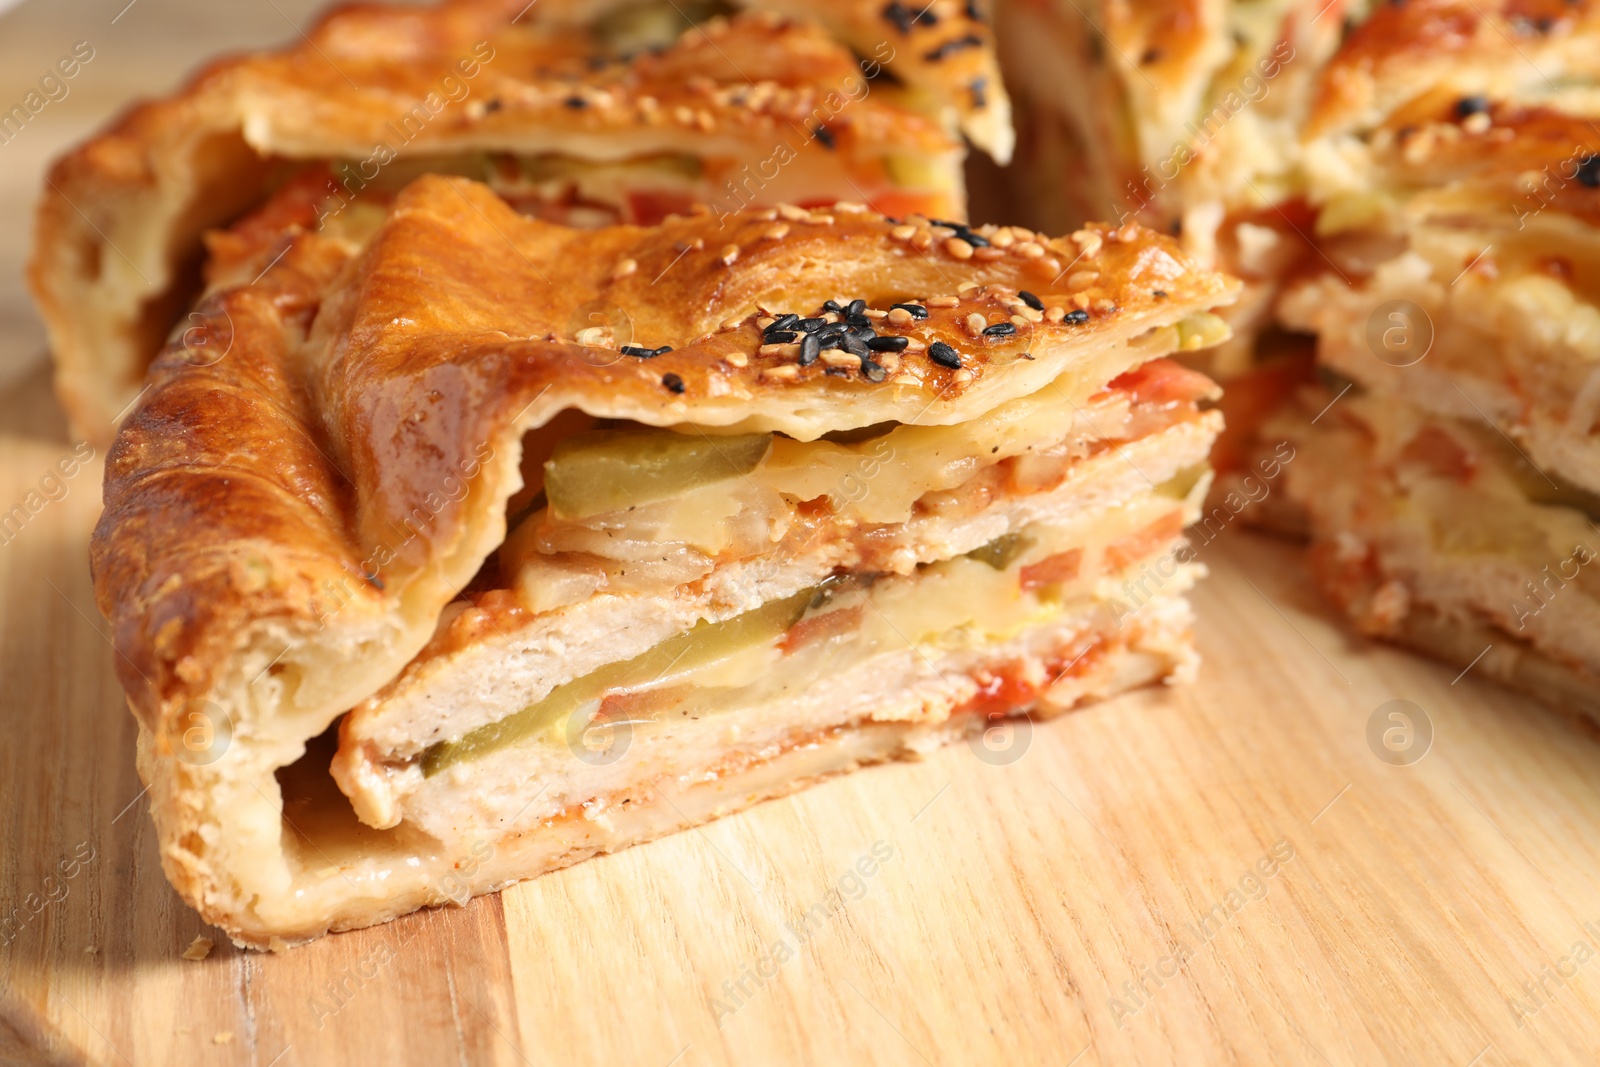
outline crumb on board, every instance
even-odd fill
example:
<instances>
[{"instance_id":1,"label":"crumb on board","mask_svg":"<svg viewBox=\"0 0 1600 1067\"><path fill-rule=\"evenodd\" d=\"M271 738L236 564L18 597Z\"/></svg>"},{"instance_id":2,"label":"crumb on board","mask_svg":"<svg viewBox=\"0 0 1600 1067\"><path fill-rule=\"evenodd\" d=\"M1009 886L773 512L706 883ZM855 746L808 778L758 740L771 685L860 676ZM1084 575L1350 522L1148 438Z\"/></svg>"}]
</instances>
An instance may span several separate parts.
<instances>
[{"instance_id":1,"label":"crumb on board","mask_svg":"<svg viewBox=\"0 0 1600 1067\"><path fill-rule=\"evenodd\" d=\"M197 936L180 955L185 960L197 961L207 958L213 948L214 942L210 939L203 936Z\"/></svg>"}]
</instances>

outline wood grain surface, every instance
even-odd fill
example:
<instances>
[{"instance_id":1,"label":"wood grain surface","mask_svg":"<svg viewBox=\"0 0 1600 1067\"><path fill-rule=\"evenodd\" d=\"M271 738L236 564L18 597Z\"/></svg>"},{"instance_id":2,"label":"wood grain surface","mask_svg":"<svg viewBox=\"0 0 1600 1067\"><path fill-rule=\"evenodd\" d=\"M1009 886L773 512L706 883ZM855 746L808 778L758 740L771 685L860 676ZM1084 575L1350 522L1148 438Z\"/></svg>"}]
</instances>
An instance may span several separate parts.
<instances>
[{"instance_id":1,"label":"wood grain surface","mask_svg":"<svg viewBox=\"0 0 1600 1067\"><path fill-rule=\"evenodd\" d=\"M219 48L286 38L310 5L280 0L224 5L161 0L93 4L32 1L0 17L0 105L18 97L56 55L87 38L98 51L72 90L0 153L0 507L43 501L0 553L0 1063L191 1064L990 1064L1591 1064L1600 1061L1600 753L1592 732L1492 686L1346 635L1307 585L1295 549L1230 525L1203 553L1215 572L1197 594L1206 663L1197 686L1131 695L1007 737L956 746L920 763L872 769L685 834L569 869L461 908L431 911L278 955L239 952L184 907L163 879L132 758L134 729L111 671L115 654L93 603L85 552L99 502L100 457L58 482L48 476L79 450L50 396L41 334L19 282L27 215L46 158L136 93L166 89L184 68ZM218 941L208 959L180 957L197 935Z\"/></svg>"}]
</instances>

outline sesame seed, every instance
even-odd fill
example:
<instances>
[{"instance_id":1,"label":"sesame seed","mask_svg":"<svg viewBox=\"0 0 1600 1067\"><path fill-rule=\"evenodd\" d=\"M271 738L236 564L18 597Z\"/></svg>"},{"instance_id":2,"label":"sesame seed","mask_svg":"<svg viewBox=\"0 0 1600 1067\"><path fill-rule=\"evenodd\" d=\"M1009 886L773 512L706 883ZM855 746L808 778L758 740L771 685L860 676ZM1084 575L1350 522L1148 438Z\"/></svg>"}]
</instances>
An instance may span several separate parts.
<instances>
[{"instance_id":1,"label":"sesame seed","mask_svg":"<svg viewBox=\"0 0 1600 1067\"><path fill-rule=\"evenodd\" d=\"M902 372L894 376L891 380L891 384L910 386L921 385L921 381L911 373L907 372Z\"/></svg>"},{"instance_id":2,"label":"sesame seed","mask_svg":"<svg viewBox=\"0 0 1600 1067\"><path fill-rule=\"evenodd\" d=\"M832 225L836 221L832 215L822 214L815 214L809 215L802 221L812 224L823 225Z\"/></svg>"},{"instance_id":3,"label":"sesame seed","mask_svg":"<svg viewBox=\"0 0 1600 1067\"><path fill-rule=\"evenodd\" d=\"M833 134L825 124L819 124L813 132L815 139L827 149L832 150L836 147L836 140Z\"/></svg>"},{"instance_id":4,"label":"sesame seed","mask_svg":"<svg viewBox=\"0 0 1600 1067\"><path fill-rule=\"evenodd\" d=\"M675 394L683 394L685 391L685 384L680 376L675 373L670 372L662 376L662 385Z\"/></svg>"},{"instance_id":5,"label":"sesame seed","mask_svg":"<svg viewBox=\"0 0 1600 1067\"><path fill-rule=\"evenodd\" d=\"M960 302L958 298L953 296L939 296L927 299L924 303L927 307L936 308L949 308L957 306Z\"/></svg>"},{"instance_id":6,"label":"sesame seed","mask_svg":"<svg viewBox=\"0 0 1600 1067\"><path fill-rule=\"evenodd\" d=\"M1591 188L1600 188L1600 155L1586 155L1577 165L1575 175L1577 181L1584 186Z\"/></svg>"},{"instance_id":7,"label":"sesame seed","mask_svg":"<svg viewBox=\"0 0 1600 1067\"><path fill-rule=\"evenodd\" d=\"M1073 324L1082 324L1088 322L1090 317L1087 311L1080 309L1075 309L1065 314L1064 321Z\"/></svg>"},{"instance_id":8,"label":"sesame seed","mask_svg":"<svg viewBox=\"0 0 1600 1067\"><path fill-rule=\"evenodd\" d=\"M1467 117L1461 124L1461 129L1468 133L1479 134L1487 132L1492 126L1491 117L1486 113L1480 112Z\"/></svg>"},{"instance_id":9,"label":"sesame seed","mask_svg":"<svg viewBox=\"0 0 1600 1067\"><path fill-rule=\"evenodd\" d=\"M1072 298L1071 303L1075 309L1084 309L1088 307L1090 303L1090 296L1085 292L1078 292Z\"/></svg>"},{"instance_id":10,"label":"sesame seed","mask_svg":"<svg viewBox=\"0 0 1600 1067\"><path fill-rule=\"evenodd\" d=\"M1050 306L1044 313L1045 320L1052 323L1058 323L1062 321L1067 311L1062 306Z\"/></svg>"},{"instance_id":11,"label":"sesame seed","mask_svg":"<svg viewBox=\"0 0 1600 1067\"><path fill-rule=\"evenodd\" d=\"M1087 270L1073 272L1067 279L1067 283L1070 288L1077 289L1087 288L1100 278L1099 271Z\"/></svg>"},{"instance_id":12,"label":"sesame seed","mask_svg":"<svg viewBox=\"0 0 1600 1067\"><path fill-rule=\"evenodd\" d=\"M1477 114L1486 113L1491 106L1486 96L1477 94L1461 97L1455 105L1455 112L1458 119L1465 119Z\"/></svg>"},{"instance_id":13,"label":"sesame seed","mask_svg":"<svg viewBox=\"0 0 1600 1067\"><path fill-rule=\"evenodd\" d=\"M1077 245L1084 256L1093 257L1098 253L1103 245L1103 240L1099 234L1089 230L1078 230L1071 235L1071 239Z\"/></svg>"},{"instance_id":14,"label":"sesame seed","mask_svg":"<svg viewBox=\"0 0 1600 1067\"><path fill-rule=\"evenodd\" d=\"M1014 245L1011 250L1015 254L1026 259L1033 259L1041 257L1046 253L1042 245L1032 241L1026 241Z\"/></svg>"},{"instance_id":15,"label":"sesame seed","mask_svg":"<svg viewBox=\"0 0 1600 1067\"><path fill-rule=\"evenodd\" d=\"M810 214L807 210L790 204L781 204L776 207L778 212L782 217L791 221L803 221L809 218Z\"/></svg>"},{"instance_id":16,"label":"sesame seed","mask_svg":"<svg viewBox=\"0 0 1600 1067\"><path fill-rule=\"evenodd\" d=\"M576 332L574 338L577 343L590 346L603 344L605 336L609 331L608 327L596 326L582 329Z\"/></svg>"},{"instance_id":17,"label":"sesame seed","mask_svg":"<svg viewBox=\"0 0 1600 1067\"><path fill-rule=\"evenodd\" d=\"M919 353L927 350L927 345L922 341L916 338L907 338L907 345L904 351L907 353Z\"/></svg>"},{"instance_id":18,"label":"sesame seed","mask_svg":"<svg viewBox=\"0 0 1600 1067\"><path fill-rule=\"evenodd\" d=\"M820 330L827 322L822 318L813 317L800 319L794 324L794 328L807 333L814 333Z\"/></svg>"},{"instance_id":19,"label":"sesame seed","mask_svg":"<svg viewBox=\"0 0 1600 1067\"><path fill-rule=\"evenodd\" d=\"M1093 306L1094 310L1103 313L1113 313L1118 310L1114 302L1108 299L1101 299L1094 302Z\"/></svg>"},{"instance_id":20,"label":"sesame seed","mask_svg":"<svg viewBox=\"0 0 1600 1067\"><path fill-rule=\"evenodd\" d=\"M901 336L877 336L866 341L868 349L875 352L897 352L902 351L908 346L908 338Z\"/></svg>"},{"instance_id":21,"label":"sesame seed","mask_svg":"<svg viewBox=\"0 0 1600 1067\"><path fill-rule=\"evenodd\" d=\"M910 239L917 231L917 227L909 224L902 224L894 227L891 231L892 236L902 241Z\"/></svg>"},{"instance_id":22,"label":"sesame seed","mask_svg":"<svg viewBox=\"0 0 1600 1067\"><path fill-rule=\"evenodd\" d=\"M831 350L822 353L820 358L826 366L857 366L860 362L860 357L841 350Z\"/></svg>"},{"instance_id":23,"label":"sesame seed","mask_svg":"<svg viewBox=\"0 0 1600 1067\"><path fill-rule=\"evenodd\" d=\"M1032 263L1037 272L1048 275L1053 278L1058 277L1062 269L1059 261L1055 256L1036 260Z\"/></svg>"},{"instance_id":24,"label":"sesame seed","mask_svg":"<svg viewBox=\"0 0 1600 1067\"><path fill-rule=\"evenodd\" d=\"M1028 290L1019 290L1018 297L1021 301L1029 307L1037 311L1044 311L1045 307L1040 298Z\"/></svg>"},{"instance_id":25,"label":"sesame seed","mask_svg":"<svg viewBox=\"0 0 1600 1067\"><path fill-rule=\"evenodd\" d=\"M647 359L654 358L657 354L656 349L641 346L631 345L623 345L620 350L622 354L641 359Z\"/></svg>"},{"instance_id":26,"label":"sesame seed","mask_svg":"<svg viewBox=\"0 0 1600 1067\"><path fill-rule=\"evenodd\" d=\"M798 338L797 331L771 330L763 335L763 343L768 344L785 344L795 342Z\"/></svg>"},{"instance_id":27,"label":"sesame seed","mask_svg":"<svg viewBox=\"0 0 1600 1067\"><path fill-rule=\"evenodd\" d=\"M928 349L929 358L934 362L949 368L959 368L961 364L961 358L959 353L949 345L943 342L936 341Z\"/></svg>"},{"instance_id":28,"label":"sesame seed","mask_svg":"<svg viewBox=\"0 0 1600 1067\"><path fill-rule=\"evenodd\" d=\"M764 327L764 331L768 333L776 331L786 331L794 329L800 318L797 314L785 313L774 319L769 325Z\"/></svg>"},{"instance_id":29,"label":"sesame seed","mask_svg":"<svg viewBox=\"0 0 1600 1067\"><path fill-rule=\"evenodd\" d=\"M579 110L586 108L589 104L583 97L576 95L572 95L565 98L563 101L564 106L570 109Z\"/></svg>"},{"instance_id":30,"label":"sesame seed","mask_svg":"<svg viewBox=\"0 0 1600 1067\"><path fill-rule=\"evenodd\" d=\"M620 279L632 274L637 270L637 264L635 260L631 258L624 258L615 265L611 275L614 280Z\"/></svg>"},{"instance_id":31,"label":"sesame seed","mask_svg":"<svg viewBox=\"0 0 1600 1067\"><path fill-rule=\"evenodd\" d=\"M955 371L951 380L957 383L962 383L973 380L975 376L971 370L966 368L962 368Z\"/></svg>"},{"instance_id":32,"label":"sesame seed","mask_svg":"<svg viewBox=\"0 0 1600 1067\"><path fill-rule=\"evenodd\" d=\"M969 34L964 36L948 41L925 53L925 58L930 61L937 62L960 51L970 48L982 47L983 39L976 34Z\"/></svg>"},{"instance_id":33,"label":"sesame seed","mask_svg":"<svg viewBox=\"0 0 1600 1067\"><path fill-rule=\"evenodd\" d=\"M964 325L968 333L976 337L982 335L985 329L987 321L984 315L977 313L972 313L967 316L964 321Z\"/></svg>"},{"instance_id":34,"label":"sesame seed","mask_svg":"<svg viewBox=\"0 0 1600 1067\"><path fill-rule=\"evenodd\" d=\"M863 359L860 365L863 376L873 383L881 383L887 378L887 372L882 365L870 359Z\"/></svg>"},{"instance_id":35,"label":"sesame seed","mask_svg":"<svg viewBox=\"0 0 1600 1067\"><path fill-rule=\"evenodd\" d=\"M744 317L740 316L733 316L722 321L719 325L720 329L724 331L732 330L741 326L744 321Z\"/></svg>"},{"instance_id":36,"label":"sesame seed","mask_svg":"<svg viewBox=\"0 0 1600 1067\"><path fill-rule=\"evenodd\" d=\"M790 227L784 223L778 223L767 228L763 235L767 239L776 240L781 239L789 233Z\"/></svg>"},{"instance_id":37,"label":"sesame seed","mask_svg":"<svg viewBox=\"0 0 1600 1067\"><path fill-rule=\"evenodd\" d=\"M732 265L738 258L740 250L738 244L729 244L722 249L719 258L725 265Z\"/></svg>"},{"instance_id":38,"label":"sesame seed","mask_svg":"<svg viewBox=\"0 0 1600 1067\"><path fill-rule=\"evenodd\" d=\"M915 248L920 251L925 251L929 249L933 242L933 235L930 230L919 229L917 233L910 239L909 243Z\"/></svg>"},{"instance_id":39,"label":"sesame seed","mask_svg":"<svg viewBox=\"0 0 1600 1067\"><path fill-rule=\"evenodd\" d=\"M973 253L976 260L988 262L1000 259L1004 257L1006 253L1003 249L992 247L979 247Z\"/></svg>"},{"instance_id":40,"label":"sesame seed","mask_svg":"<svg viewBox=\"0 0 1600 1067\"><path fill-rule=\"evenodd\" d=\"M943 246L944 250L958 260L966 260L972 257L974 249L970 243L959 237L952 236L944 241Z\"/></svg>"},{"instance_id":41,"label":"sesame seed","mask_svg":"<svg viewBox=\"0 0 1600 1067\"><path fill-rule=\"evenodd\" d=\"M1030 324L1042 321L1042 314L1031 309L1025 309L1020 312L1012 315L1009 321L1020 329L1026 329Z\"/></svg>"},{"instance_id":42,"label":"sesame seed","mask_svg":"<svg viewBox=\"0 0 1600 1067\"><path fill-rule=\"evenodd\" d=\"M819 339L815 333L807 333L802 338L799 345L799 353L798 358L801 365L808 365L816 361L819 355L821 348Z\"/></svg>"},{"instance_id":43,"label":"sesame seed","mask_svg":"<svg viewBox=\"0 0 1600 1067\"><path fill-rule=\"evenodd\" d=\"M896 325L904 326L910 324L915 320L911 313L901 307L896 306L887 313L887 321Z\"/></svg>"},{"instance_id":44,"label":"sesame seed","mask_svg":"<svg viewBox=\"0 0 1600 1067\"><path fill-rule=\"evenodd\" d=\"M919 304L911 303L897 303L892 306L889 320L902 324L910 320L925 320L928 316L927 309ZM895 310L901 312L908 319L897 319L894 314Z\"/></svg>"},{"instance_id":45,"label":"sesame seed","mask_svg":"<svg viewBox=\"0 0 1600 1067\"><path fill-rule=\"evenodd\" d=\"M748 358L744 353L735 351L726 354L724 358L729 365L735 368L745 368L748 364Z\"/></svg>"},{"instance_id":46,"label":"sesame seed","mask_svg":"<svg viewBox=\"0 0 1600 1067\"><path fill-rule=\"evenodd\" d=\"M758 350L758 354L762 356L782 356L787 357L799 354L799 346L791 342L776 342L761 345Z\"/></svg>"},{"instance_id":47,"label":"sesame seed","mask_svg":"<svg viewBox=\"0 0 1600 1067\"><path fill-rule=\"evenodd\" d=\"M996 340L1016 335L1017 327L1014 323L1008 321L992 324L982 329L982 334L985 338Z\"/></svg>"},{"instance_id":48,"label":"sesame seed","mask_svg":"<svg viewBox=\"0 0 1600 1067\"><path fill-rule=\"evenodd\" d=\"M888 313L881 309L867 309L862 313L865 318L872 320L886 319Z\"/></svg>"},{"instance_id":49,"label":"sesame seed","mask_svg":"<svg viewBox=\"0 0 1600 1067\"><path fill-rule=\"evenodd\" d=\"M777 366L764 368L759 376L764 380L775 380L788 381L796 379L800 373L800 367L795 364L784 364Z\"/></svg>"}]
</instances>

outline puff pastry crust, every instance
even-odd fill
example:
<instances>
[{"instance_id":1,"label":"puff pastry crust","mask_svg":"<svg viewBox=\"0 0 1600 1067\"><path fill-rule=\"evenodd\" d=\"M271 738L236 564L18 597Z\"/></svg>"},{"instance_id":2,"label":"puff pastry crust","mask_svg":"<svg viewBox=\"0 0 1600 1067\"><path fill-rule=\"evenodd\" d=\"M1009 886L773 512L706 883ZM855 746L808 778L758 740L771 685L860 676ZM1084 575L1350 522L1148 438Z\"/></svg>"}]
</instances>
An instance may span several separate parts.
<instances>
[{"instance_id":1,"label":"puff pastry crust","mask_svg":"<svg viewBox=\"0 0 1600 1067\"><path fill-rule=\"evenodd\" d=\"M500 838L463 884L459 862L481 827L456 838L406 822L384 832L359 824L318 764L311 787L293 783L309 763L332 758L320 734L395 678L433 637L447 605L472 583L507 535L507 504L522 484L524 437L569 410L635 425L784 433L798 443L880 423L954 427L1079 374L1091 391L1125 369L1202 340L1181 322L1233 298L1236 284L1193 267L1170 241L1137 227L1092 227L1062 239L986 226L960 236L924 220L892 221L851 206L693 215L650 228L571 229L521 217L482 184L431 175L408 186L369 235L248 228L196 314L207 345L169 344L108 457L105 512L92 541L97 602L114 626L121 676L140 727L140 756L169 878L200 912L246 944L283 944L479 892L788 791L817 776L946 741L983 717L978 676L1006 662L1036 681L1015 703L1048 714L1086 698L1182 673L1193 659L1178 578L1133 623L1113 621L1105 604L954 657L940 674L919 675L916 656L895 661L924 710L903 718L832 727L769 758L741 757L692 788L598 825L578 808ZM762 308L815 306L855 293L881 305L922 296L925 316L876 317L881 335L907 336L893 376L819 360L803 366L789 345L764 339ZM1161 440L1176 463L1198 463L1216 429L1216 416L1190 413ZM631 354L612 337L574 336L572 310L599 300L631 321ZM1155 411L1190 411L1190 378L1138 378ZM1167 551L1183 523L1176 511L1114 558ZM1150 484L1128 473L1130 462L1106 463L1100 508ZM186 743L197 717L214 728L202 760ZM1087 633L1103 635L1101 651L1067 672ZM338 827L321 827L318 813L343 813ZM971 317L1011 327L983 334Z\"/></svg>"},{"instance_id":2,"label":"puff pastry crust","mask_svg":"<svg viewBox=\"0 0 1600 1067\"><path fill-rule=\"evenodd\" d=\"M958 125L999 157L1009 152L1009 113L986 27L951 4L937 4L902 32L872 4L836 0L779 17L785 6L756 3L751 14L712 18L674 40L684 8L660 5L666 17L646 18L620 5L567 3L549 11L506 0L454 0L429 8L365 5L335 10L288 49L216 61L171 98L137 106L53 166L39 208L30 280L50 332L60 396L79 434L103 442L141 385L144 370L194 296L202 235L260 203L285 177L309 163L341 163L328 185L335 213L402 171L445 169L480 177L542 153L612 170L630 159L717 163L670 203L711 199L727 209L790 200L869 199L883 211L963 217ZM899 179L912 183L904 203L890 195ZM542 172L513 177L536 189Z\"/></svg>"}]
</instances>

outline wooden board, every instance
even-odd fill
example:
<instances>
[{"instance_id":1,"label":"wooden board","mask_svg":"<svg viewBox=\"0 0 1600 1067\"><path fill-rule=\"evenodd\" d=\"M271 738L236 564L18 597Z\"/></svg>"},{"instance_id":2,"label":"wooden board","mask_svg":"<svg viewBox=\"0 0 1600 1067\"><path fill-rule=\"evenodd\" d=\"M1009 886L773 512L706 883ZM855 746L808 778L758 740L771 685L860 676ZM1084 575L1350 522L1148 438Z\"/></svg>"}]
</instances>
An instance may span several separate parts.
<instances>
[{"instance_id":1,"label":"wooden board","mask_svg":"<svg viewBox=\"0 0 1600 1067\"><path fill-rule=\"evenodd\" d=\"M238 952L182 905L162 878L132 758L133 728L111 670L115 654L94 605L84 555L98 506L99 461L61 485L0 554L0 996L0 1063L243 1064L904 1064L1420 1063L1477 1066L1600 1062L1600 748L1591 732L1498 689L1346 635L1306 584L1295 549L1230 526L1204 552L1215 573L1197 595L1206 665L1194 688L1134 694L1017 735L1003 751L959 745L923 762L873 769L676 837L561 872L458 909L432 911L279 955ZM236 18L174 0L142 0L113 26L110 11L37 0L0 21L1 93L64 44L92 35L102 55L60 113L0 152L9 226L0 231L0 376L16 373L0 398L0 511L25 498L74 446L49 394L39 332L14 274L26 230L22 220L45 156L132 90L165 86L176 75L174 32L191 61L229 40L276 38L307 4L241 5ZM1427 754L1411 763L1380 760L1368 727L1396 699L1432 729ZM205 933L219 941L209 959L185 961L179 952Z\"/></svg>"}]
</instances>

